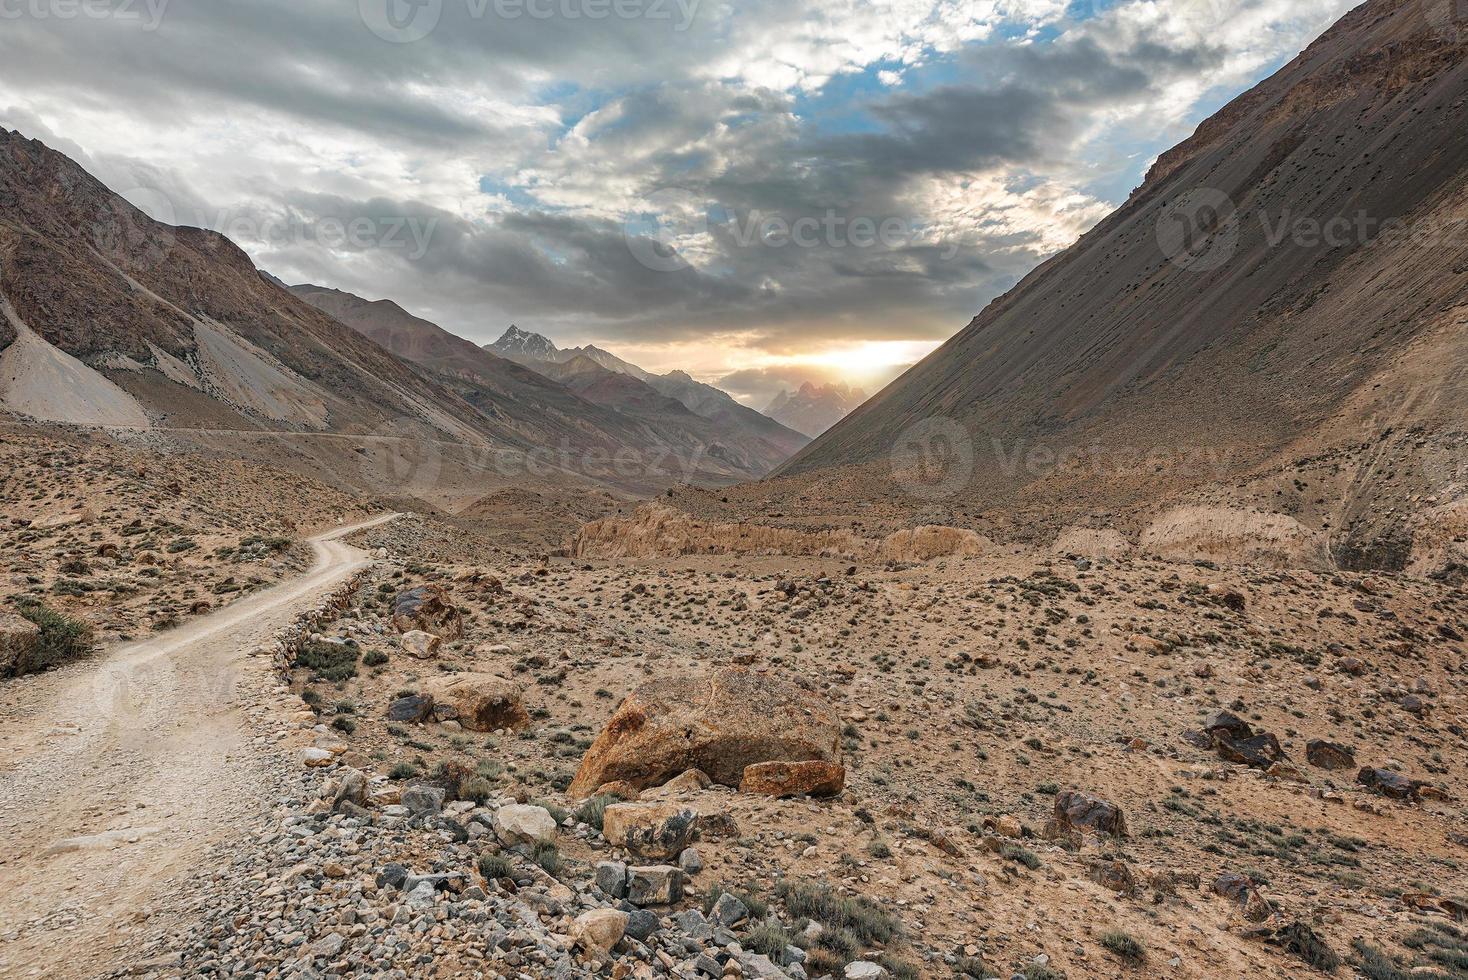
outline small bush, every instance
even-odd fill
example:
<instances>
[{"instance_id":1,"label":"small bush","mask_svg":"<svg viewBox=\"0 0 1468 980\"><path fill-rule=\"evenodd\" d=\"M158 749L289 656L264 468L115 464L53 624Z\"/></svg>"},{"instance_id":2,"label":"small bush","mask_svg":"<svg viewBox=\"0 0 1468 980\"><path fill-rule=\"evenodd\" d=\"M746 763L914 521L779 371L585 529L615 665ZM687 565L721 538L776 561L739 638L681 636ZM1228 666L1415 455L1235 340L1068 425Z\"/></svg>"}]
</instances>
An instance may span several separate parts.
<instances>
[{"instance_id":1,"label":"small bush","mask_svg":"<svg viewBox=\"0 0 1468 980\"><path fill-rule=\"evenodd\" d=\"M1341 962L1340 957L1308 926L1303 923L1297 922L1283 929L1276 934L1275 941L1285 950L1293 954L1311 966L1328 973L1335 971Z\"/></svg>"},{"instance_id":2,"label":"small bush","mask_svg":"<svg viewBox=\"0 0 1468 980\"><path fill-rule=\"evenodd\" d=\"M1065 980L1065 974L1047 964L1032 964L1021 971L1026 980Z\"/></svg>"},{"instance_id":3,"label":"small bush","mask_svg":"<svg viewBox=\"0 0 1468 980\"><path fill-rule=\"evenodd\" d=\"M511 861L502 855L482 855L478 861L478 869L481 875L487 879L493 881L505 878L513 878L514 869Z\"/></svg>"},{"instance_id":4,"label":"small bush","mask_svg":"<svg viewBox=\"0 0 1468 980\"><path fill-rule=\"evenodd\" d=\"M543 840L535 845L532 856L534 861L545 871L552 876L557 876L562 871L563 863L561 856L555 843Z\"/></svg>"},{"instance_id":5,"label":"small bush","mask_svg":"<svg viewBox=\"0 0 1468 980\"><path fill-rule=\"evenodd\" d=\"M419 771L418 767L408 762L398 762L393 766L389 772L389 778L401 781L411 779L419 775Z\"/></svg>"},{"instance_id":6,"label":"small bush","mask_svg":"<svg viewBox=\"0 0 1468 980\"><path fill-rule=\"evenodd\" d=\"M898 980L920 980L920 972L918 967L911 963L904 960L895 959L889 954L884 953L878 960L879 964L888 971L890 975Z\"/></svg>"},{"instance_id":7,"label":"small bush","mask_svg":"<svg viewBox=\"0 0 1468 980\"><path fill-rule=\"evenodd\" d=\"M785 947L796 944L794 935L778 923L770 920L764 920L749 930L741 942L742 947L768 957L775 963L783 962Z\"/></svg>"},{"instance_id":8,"label":"small bush","mask_svg":"<svg viewBox=\"0 0 1468 980\"><path fill-rule=\"evenodd\" d=\"M619 801L618 797L608 794L602 794L589 798L577 809L575 816L578 821L593 827L599 831L603 829L604 816L606 807Z\"/></svg>"},{"instance_id":9,"label":"small bush","mask_svg":"<svg viewBox=\"0 0 1468 980\"><path fill-rule=\"evenodd\" d=\"M90 625L81 620L64 615L39 602L33 601L21 601L16 608L21 616L37 626L40 632L39 641L34 652L18 657L13 669L16 674L36 673L54 668L64 663L78 659L90 653L93 647L93 633Z\"/></svg>"},{"instance_id":10,"label":"small bush","mask_svg":"<svg viewBox=\"0 0 1468 980\"><path fill-rule=\"evenodd\" d=\"M961 957L953 966L955 975L971 977L982 980L998 976L984 961L981 957Z\"/></svg>"},{"instance_id":11,"label":"small bush","mask_svg":"<svg viewBox=\"0 0 1468 980\"><path fill-rule=\"evenodd\" d=\"M1033 852L1019 845L1007 842L1002 848L1000 854L1004 858L1018 862L1031 870L1038 870L1042 865L1042 860Z\"/></svg>"},{"instance_id":12,"label":"small bush","mask_svg":"<svg viewBox=\"0 0 1468 980\"><path fill-rule=\"evenodd\" d=\"M1102 934L1099 941L1104 948L1123 959L1136 963L1144 962L1146 956L1145 949L1140 942L1127 933L1117 930L1113 930Z\"/></svg>"},{"instance_id":13,"label":"small bush","mask_svg":"<svg viewBox=\"0 0 1468 980\"><path fill-rule=\"evenodd\" d=\"M460 799L472 801L477 804L482 804L494 794L494 789L491 783L482 777L474 776L463 781L460 785L458 793Z\"/></svg>"},{"instance_id":14,"label":"small bush","mask_svg":"<svg viewBox=\"0 0 1468 980\"><path fill-rule=\"evenodd\" d=\"M346 715L338 715L333 720L331 724L332 728L349 735L354 734L356 730L356 722L350 717Z\"/></svg>"},{"instance_id":15,"label":"small bush","mask_svg":"<svg viewBox=\"0 0 1468 980\"><path fill-rule=\"evenodd\" d=\"M869 856L875 859L883 860L891 858L893 853L890 847L886 842L880 840L876 840L868 845L867 852Z\"/></svg>"},{"instance_id":16,"label":"small bush","mask_svg":"<svg viewBox=\"0 0 1468 980\"><path fill-rule=\"evenodd\" d=\"M864 942L887 944L902 934L901 923L896 917L867 898L850 898L837 896L828 886L785 882L778 885L777 894L793 916L804 916L819 921L827 926L848 929Z\"/></svg>"},{"instance_id":17,"label":"small bush","mask_svg":"<svg viewBox=\"0 0 1468 980\"><path fill-rule=\"evenodd\" d=\"M381 651L375 650L366 652L362 657L361 661L364 666L371 667L376 667L384 665L389 662L389 658L387 654Z\"/></svg>"},{"instance_id":18,"label":"small bush","mask_svg":"<svg viewBox=\"0 0 1468 980\"><path fill-rule=\"evenodd\" d=\"M358 651L350 646L322 641L308 641L298 651L296 657L297 666L311 671L316 679L332 682L340 682L357 676Z\"/></svg>"}]
</instances>

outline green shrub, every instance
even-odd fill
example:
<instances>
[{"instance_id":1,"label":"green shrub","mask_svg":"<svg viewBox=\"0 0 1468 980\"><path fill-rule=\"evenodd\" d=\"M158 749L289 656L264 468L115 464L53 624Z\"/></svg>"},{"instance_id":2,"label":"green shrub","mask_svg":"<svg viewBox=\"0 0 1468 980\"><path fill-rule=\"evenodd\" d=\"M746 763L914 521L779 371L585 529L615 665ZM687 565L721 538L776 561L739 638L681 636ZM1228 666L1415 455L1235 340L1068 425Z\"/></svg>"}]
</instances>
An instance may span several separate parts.
<instances>
[{"instance_id":1,"label":"green shrub","mask_svg":"<svg viewBox=\"0 0 1468 980\"><path fill-rule=\"evenodd\" d=\"M541 841L535 845L532 856L534 861L545 871L552 876L558 876L563 867L563 862L556 844L549 841Z\"/></svg>"},{"instance_id":2,"label":"green shrub","mask_svg":"<svg viewBox=\"0 0 1468 980\"><path fill-rule=\"evenodd\" d=\"M1311 966L1328 973L1334 972L1341 962L1340 957L1308 926L1299 921L1277 932L1275 940L1286 951L1293 954Z\"/></svg>"},{"instance_id":3,"label":"green shrub","mask_svg":"<svg viewBox=\"0 0 1468 980\"><path fill-rule=\"evenodd\" d=\"M891 858L893 853L890 847L886 842L879 840L875 840L868 845L867 852L872 858L882 860Z\"/></svg>"},{"instance_id":4,"label":"green shrub","mask_svg":"<svg viewBox=\"0 0 1468 980\"><path fill-rule=\"evenodd\" d=\"M1127 933L1117 930L1113 930L1102 934L1099 941L1104 948L1123 959L1136 963L1144 962L1146 956L1145 949L1140 942Z\"/></svg>"},{"instance_id":5,"label":"green shrub","mask_svg":"<svg viewBox=\"0 0 1468 980\"><path fill-rule=\"evenodd\" d=\"M850 929L862 942L886 944L902 934L901 923L896 917L867 898L839 897L828 886L784 881L777 887L777 894L792 915L814 919L829 927Z\"/></svg>"},{"instance_id":6,"label":"green shrub","mask_svg":"<svg viewBox=\"0 0 1468 980\"><path fill-rule=\"evenodd\" d=\"M587 799L577 810L575 816L578 821L593 827L599 831L603 829L603 824L606 807L619 801L618 797L608 794L600 794Z\"/></svg>"},{"instance_id":7,"label":"green shrub","mask_svg":"<svg viewBox=\"0 0 1468 980\"><path fill-rule=\"evenodd\" d=\"M389 662L389 658L387 654L381 651L375 650L366 652L362 657L361 661L364 666L371 667L383 666Z\"/></svg>"},{"instance_id":8,"label":"green shrub","mask_svg":"<svg viewBox=\"0 0 1468 980\"><path fill-rule=\"evenodd\" d=\"M494 787L488 780L478 776L473 776L463 781L459 788L458 795L460 799L471 801L481 805L494 794Z\"/></svg>"},{"instance_id":9,"label":"green shrub","mask_svg":"<svg viewBox=\"0 0 1468 980\"><path fill-rule=\"evenodd\" d=\"M493 881L505 878L513 878L514 868L510 860L502 855L482 855L478 861L478 869L481 875L487 879Z\"/></svg>"},{"instance_id":10,"label":"green shrub","mask_svg":"<svg viewBox=\"0 0 1468 980\"><path fill-rule=\"evenodd\" d=\"M777 922L766 919L751 928L741 941L742 947L766 956L776 963L782 962L786 947L795 944L795 936Z\"/></svg>"},{"instance_id":11,"label":"green shrub","mask_svg":"<svg viewBox=\"0 0 1468 980\"><path fill-rule=\"evenodd\" d=\"M1042 860L1033 852L1017 844L1007 843L1002 846L1000 853L1002 857L1022 864L1030 870L1038 870L1042 865Z\"/></svg>"},{"instance_id":12,"label":"green shrub","mask_svg":"<svg viewBox=\"0 0 1468 980\"><path fill-rule=\"evenodd\" d=\"M419 771L418 767L408 762L398 762L393 766L389 772L389 778L400 781L410 779L419 775Z\"/></svg>"},{"instance_id":13,"label":"green shrub","mask_svg":"<svg viewBox=\"0 0 1468 980\"><path fill-rule=\"evenodd\" d=\"M352 646L321 641L307 641L298 651L296 657L297 666L311 671L316 679L332 682L340 682L357 676L358 650Z\"/></svg>"},{"instance_id":14,"label":"green shrub","mask_svg":"<svg viewBox=\"0 0 1468 980\"><path fill-rule=\"evenodd\" d=\"M13 668L15 674L35 673L51 669L89 654L93 648L93 631L89 624L81 620L64 615L37 601L23 600L16 605L18 613L39 628L40 634L35 651L22 651Z\"/></svg>"}]
</instances>

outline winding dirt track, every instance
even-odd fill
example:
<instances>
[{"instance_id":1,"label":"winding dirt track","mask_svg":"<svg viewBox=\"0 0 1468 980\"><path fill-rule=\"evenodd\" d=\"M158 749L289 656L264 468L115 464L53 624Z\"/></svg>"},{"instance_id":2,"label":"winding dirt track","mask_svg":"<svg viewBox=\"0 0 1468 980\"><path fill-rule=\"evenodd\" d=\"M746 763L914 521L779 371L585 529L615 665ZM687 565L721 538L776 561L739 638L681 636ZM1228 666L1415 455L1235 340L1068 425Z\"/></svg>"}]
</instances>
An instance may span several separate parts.
<instances>
[{"instance_id":1,"label":"winding dirt track","mask_svg":"<svg viewBox=\"0 0 1468 980\"><path fill-rule=\"evenodd\" d=\"M144 922L151 904L188 877L202 853L270 805L265 767L273 740L264 729L253 731L247 711L272 684L268 658L250 656L298 615L370 562L368 554L339 539L398 516L386 515L312 538L317 560L309 572L157 637L118 648L104 657L0 685L0 977L86 977L120 965L113 961L127 932Z\"/></svg>"}]
</instances>

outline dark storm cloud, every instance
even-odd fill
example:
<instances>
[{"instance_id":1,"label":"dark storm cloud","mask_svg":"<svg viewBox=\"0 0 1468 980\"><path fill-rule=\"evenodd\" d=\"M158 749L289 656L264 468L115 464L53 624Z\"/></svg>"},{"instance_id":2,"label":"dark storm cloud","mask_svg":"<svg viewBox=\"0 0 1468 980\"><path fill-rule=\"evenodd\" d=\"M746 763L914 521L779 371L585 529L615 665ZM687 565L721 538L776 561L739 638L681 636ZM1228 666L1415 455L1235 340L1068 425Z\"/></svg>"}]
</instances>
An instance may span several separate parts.
<instances>
[{"instance_id":1,"label":"dark storm cloud","mask_svg":"<svg viewBox=\"0 0 1468 980\"><path fill-rule=\"evenodd\" d=\"M955 82L930 89L851 97L840 116L865 121L861 132L840 132L815 113L803 118L795 87L757 87L749 78L709 80L701 69L732 52L749 61L768 51L734 46L736 17L757 14L768 39L804 40L800 18L817 0L703 6L687 33L664 21L474 17L465 0L446 0L437 30L413 43L389 44L366 28L355 0L171 0L155 31L115 20L21 18L0 23L0 90L25 95L1 119L40 127L48 109L117 128L140 123L142 140L188 130L209 137L174 172L95 150L88 157L111 186L146 185L177 201L178 221L217 227L238 238L269 271L399 301L479 340L492 340L511 318L569 339L672 341L732 330L773 351L825 340L939 335L958 326L1047 253L1039 218L978 220L963 228L935 221L913 182L1075 164L1075 147L1095 113L1155 94L1175 78L1203 75L1220 64L1220 53L1198 44L1169 45L1142 34L1125 47L1104 46L1080 31L1052 43L980 44L953 54ZM616 212L625 199L650 198L679 187L704 226L683 244L697 267L663 272L638 258L648 241ZM900 222L903 234L867 245L856 222ZM351 148L345 165L311 156L323 140ZM823 226L810 244L792 244L789 229L807 221ZM506 196L492 207L474 184L482 174ZM356 221L373 230L360 238L321 232ZM230 184L184 168L233 167ZM80 152L95 145L85 132L57 132ZM404 224L408 245L383 245L395 223ZM764 235L761 220L784 222L786 234ZM234 196L204 205L200 188ZM374 171L374 154L394 157ZM846 228L827 232L833 214Z\"/></svg>"}]
</instances>

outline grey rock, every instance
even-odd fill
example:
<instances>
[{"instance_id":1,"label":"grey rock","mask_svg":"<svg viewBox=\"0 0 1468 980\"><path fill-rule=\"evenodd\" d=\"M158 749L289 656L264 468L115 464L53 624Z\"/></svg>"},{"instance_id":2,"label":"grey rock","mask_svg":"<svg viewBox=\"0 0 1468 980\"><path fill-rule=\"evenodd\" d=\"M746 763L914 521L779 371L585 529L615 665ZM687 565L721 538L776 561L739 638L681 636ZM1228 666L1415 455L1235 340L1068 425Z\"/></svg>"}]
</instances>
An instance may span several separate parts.
<instances>
[{"instance_id":1,"label":"grey rock","mask_svg":"<svg viewBox=\"0 0 1468 980\"><path fill-rule=\"evenodd\" d=\"M696 875L704 869L704 863L701 856L696 848L688 847L679 856L679 866L687 875L692 876Z\"/></svg>"},{"instance_id":2,"label":"grey rock","mask_svg":"<svg viewBox=\"0 0 1468 980\"><path fill-rule=\"evenodd\" d=\"M680 900L683 893L683 872L678 868L667 865L653 865L641 867L630 868L628 880L628 901L639 907L671 904Z\"/></svg>"},{"instance_id":3,"label":"grey rock","mask_svg":"<svg viewBox=\"0 0 1468 980\"><path fill-rule=\"evenodd\" d=\"M415 816L440 813L444 804L446 794L442 788L416 785L403 790L401 796L401 805L407 807L410 813Z\"/></svg>"},{"instance_id":4,"label":"grey rock","mask_svg":"<svg viewBox=\"0 0 1468 980\"><path fill-rule=\"evenodd\" d=\"M642 909L633 908L629 912L629 920L624 934L640 942L646 942L649 937L659 930L659 920L655 914Z\"/></svg>"},{"instance_id":5,"label":"grey rock","mask_svg":"<svg viewBox=\"0 0 1468 980\"><path fill-rule=\"evenodd\" d=\"M628 870L627 865L621 862L608 861L596 863L595 871L595 883L602 892L611 897L619 899L626 897Z\"/></svg>"},{"instance_id":6,"label":"grey rock","mask_svg":"<svg viewBox=\"0 0 1468 980\"><path fill-rule=\"evenodd\" d=\"M715 925L732 928L748 919L749 911L745 904L731 893L724 892L718 898L712 911L711 918Z\"/></svg>"}]
</instances>

